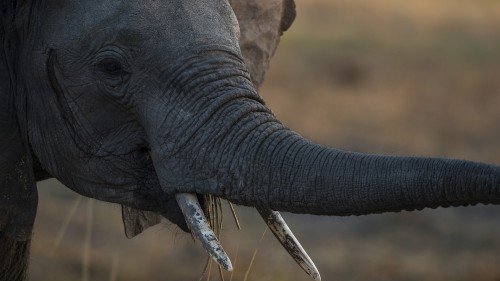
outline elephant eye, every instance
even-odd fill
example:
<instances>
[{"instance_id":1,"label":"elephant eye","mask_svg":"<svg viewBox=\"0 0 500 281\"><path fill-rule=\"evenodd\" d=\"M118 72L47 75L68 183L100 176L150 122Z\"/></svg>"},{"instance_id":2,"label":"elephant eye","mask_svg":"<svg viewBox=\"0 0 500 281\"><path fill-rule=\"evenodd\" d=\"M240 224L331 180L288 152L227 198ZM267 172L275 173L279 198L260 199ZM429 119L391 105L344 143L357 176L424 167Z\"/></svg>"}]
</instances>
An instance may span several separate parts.
<instances>
[{"instance_id":1,"label":"elephant eye","mask_svg":"<svg viewBox=\"0 0 500 281\"><path fill-rule=\"evenodd\" d=\"M95 66L99 69L99 70L105 74L113 76L120 76L128 73L124 68L122 64L117 60L112 58L106 58L102 60Z\"/></svg>"}]
</instances>

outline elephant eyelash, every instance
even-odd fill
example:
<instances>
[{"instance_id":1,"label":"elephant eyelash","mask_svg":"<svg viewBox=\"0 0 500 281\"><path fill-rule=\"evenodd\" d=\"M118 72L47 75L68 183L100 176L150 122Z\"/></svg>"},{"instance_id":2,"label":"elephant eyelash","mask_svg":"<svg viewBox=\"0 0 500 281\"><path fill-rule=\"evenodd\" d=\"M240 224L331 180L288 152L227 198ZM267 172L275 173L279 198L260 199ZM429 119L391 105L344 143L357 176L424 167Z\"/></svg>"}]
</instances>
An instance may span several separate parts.
<instances>
[{"instance_id":1,"label":"elephant eyelash","mask_svg":"<svg viewBox=\"0 0 500 281\"><path fill-rule=\"evenodd\" d=\"M128 54L128 52L117 46L113 45L107 45L102 48L96 53L94 66L102 73L111 75L116 76L131 73L126 70L130 68L129 62L131 61L131 57Z\"/></svg>"},{"instance_id":2,"label":"elephant eyelash","mask_svg":"<svg viewBox=\"0 0 500 281\"><path fill-rule=\"evenodd\" d=\"M116 59L112 58L104 58L96 64L96 66L100 71L100 72L113 76L121 76L129 73L130 72L126 71L124 66L121 62Z\"/></svg>"}]
</instances>

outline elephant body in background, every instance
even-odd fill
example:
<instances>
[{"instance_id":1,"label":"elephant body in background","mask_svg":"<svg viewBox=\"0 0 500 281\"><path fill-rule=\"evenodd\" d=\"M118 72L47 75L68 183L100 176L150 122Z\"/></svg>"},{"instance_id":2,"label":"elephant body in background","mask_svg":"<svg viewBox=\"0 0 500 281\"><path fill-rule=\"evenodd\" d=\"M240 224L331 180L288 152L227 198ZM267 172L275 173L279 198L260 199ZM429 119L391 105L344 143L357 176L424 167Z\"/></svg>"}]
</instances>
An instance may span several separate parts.
<instances>
[{"instance_id":1,"label":"elephant body in background","mask_svg":"<svg viewBox=\"0 0 500 281\"><path fill-rule=\"evenodd\" d=\"M232 0L190 0L130 2L129 1L1 1L2 27L0 34L3 50L0 54L0 149L4 152L0 157L0 250L8 256L0 267L7 281L23 279L37 202L36 181L52 176L82 195L122 205L126 236L133 237L165 217L188 232L188 227L175 198L180 194L193 193L224 198L238 204L291 212L327 215L356 215L447 206L500 202L500 167L488 164L446 159L384 156L347 152L311 143L281 124L267 107L257 92L282 33L292 24L295 14L293 0L254 1Z\"/></svg>"}]
</instances>

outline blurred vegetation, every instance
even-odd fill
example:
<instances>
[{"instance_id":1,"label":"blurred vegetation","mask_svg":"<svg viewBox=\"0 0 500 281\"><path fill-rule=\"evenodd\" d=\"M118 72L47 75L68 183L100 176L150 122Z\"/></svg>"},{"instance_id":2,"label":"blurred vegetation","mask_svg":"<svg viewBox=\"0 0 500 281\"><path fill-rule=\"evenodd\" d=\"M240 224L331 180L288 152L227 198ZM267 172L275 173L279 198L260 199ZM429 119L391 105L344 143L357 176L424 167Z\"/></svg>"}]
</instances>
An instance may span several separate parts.
<instances>
[{"instance_id":1,"label":"blurred vegetation","mask_svg":"<svg viewBox=\"0 0 500 281\"><path fill-rule=\"evenodd\" d=\"M265 100L282 121L301 134L318 142L344 149L376 153L452 157L500 163L500 2L493 0L376 0L310 0L297 2L298 17L291 29L284 36L261 92ZM358 217L318 217L302 215L285 215L289 224L317 264L324 280L500 280L500 208L488 206L479 206L471 208L442 209ZM78 196L52 179L40 184L40 200L32 252L31 280L83 280L85 246L88 258L87 280L197 280L202 274L206 256L199 244L167 222L129 240L124 237L119 206L95 201L93 205L92 228L88 228L88 198L74 208ZM309 280L269 233L258 243L265 227L255 211L249 208L237 208L243 231L236 231L230 214L226 213L222 242L235 264L234 280L243 280L254 251L259 249L247 280ZM59 231L72 208L76 211L59 246L55 247ZM217 269L213 265L210 280L219 280ZM230 274L225 273L225 280L230 280Z\"/></svg>"}]
</instances>

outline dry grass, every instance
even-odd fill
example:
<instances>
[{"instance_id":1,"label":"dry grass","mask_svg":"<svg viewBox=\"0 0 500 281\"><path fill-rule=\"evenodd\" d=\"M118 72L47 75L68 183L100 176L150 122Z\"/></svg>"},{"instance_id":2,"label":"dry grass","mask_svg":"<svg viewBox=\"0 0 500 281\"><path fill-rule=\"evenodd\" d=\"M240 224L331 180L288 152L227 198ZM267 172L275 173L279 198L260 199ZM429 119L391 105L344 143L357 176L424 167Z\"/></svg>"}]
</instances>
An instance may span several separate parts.
<instances>
[{"instance_id":1,"label":"dry grass","mask_svg":"<svg viewBox=\"0 0 500 281\"><path fill-rule=\"evenodd\" d=\"M500 133L497 123L500 100L500 54L499 17L491 16L500 6L494 1L460 1L461 5L448 1L334 1L329 2L317 0L311 4L299 3L299 16L294 29L288 33L272 65L268 82L262 90L263 95L277 115L293 128L312 139L348 149L386 153L423 154L462 157L493 162L500 157L500 149L495 145ZM471 14L484 15L476 18Z\"/></svg>"},{"instance_id":2,"label":"dry grass","mask_svg":"<svg viewBox=\"0 0 500 281\"><path fill-rule=\"evenodd\" d=\"M394 154L431 155L464 158L500 163L500 27L500 2L492 0L377 0L308 0L297 2L299 18L283 40L261 93L275 113L291 127L302 134L319 142L346 149ZM325 280L500 280L500 242L500 209L492 207L429 210L417 213L390 214L355 218L329 218L306 216L286 216L287 220L315 261ZM118 206L95 201L89 269L91 280L195 280L201 274L206 256L200 246L168 224L154 228L131 240L124 238ZM53 257L49 255L66 213L71 211L74 193L49 181L41 184L39 212L36 223L31 272L32 280L80 280L82 248L85 242L85 210L79 207ZM253 209L237 208L242 230L236 231L229 210L224 213L226 220L221 233L223 244L233 258L238 257L232 280L243 280L254 250L260 247L247 280L309 280L271 235L265 237L259 246L260 231L265 226ZM217 274L213 274L211 280L217 280Z\"/></svg>"}]
</instances>

